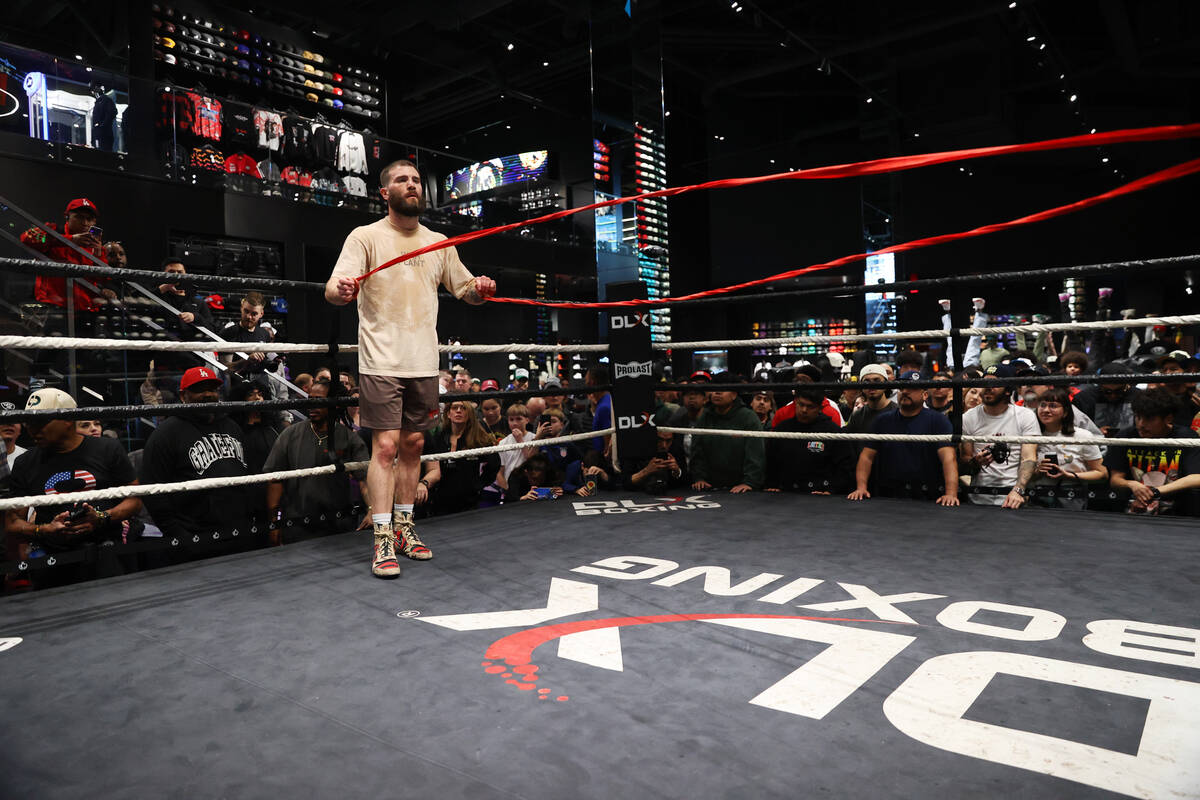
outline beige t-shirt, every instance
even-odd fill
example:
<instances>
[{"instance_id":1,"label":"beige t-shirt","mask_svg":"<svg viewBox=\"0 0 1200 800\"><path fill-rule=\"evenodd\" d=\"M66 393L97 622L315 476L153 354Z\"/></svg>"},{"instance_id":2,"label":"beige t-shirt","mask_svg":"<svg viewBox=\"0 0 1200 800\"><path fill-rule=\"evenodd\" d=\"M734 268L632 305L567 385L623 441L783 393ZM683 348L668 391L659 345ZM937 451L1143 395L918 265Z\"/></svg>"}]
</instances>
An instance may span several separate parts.
<instances>
[{"instance_id":1,"label":"beige t-shirt","mask_svg":"<svg viewBox=\"0 0 1200 800\"><path fill-rule=\"evenodd\" d=\"M359 311L359 373L408 378L437 376L439 364L437 346L438 284L442 285L457 298L462 299L474 285L474 277L461 262L455 248L449 247L410 259L376 273L361 283L357 300ZM377 222L354 229L347 238L333 271L333 276L356 278L392 259L447 238L421 225L411 233L400 230L385 216Z\"/></svg>"}]
</instances>

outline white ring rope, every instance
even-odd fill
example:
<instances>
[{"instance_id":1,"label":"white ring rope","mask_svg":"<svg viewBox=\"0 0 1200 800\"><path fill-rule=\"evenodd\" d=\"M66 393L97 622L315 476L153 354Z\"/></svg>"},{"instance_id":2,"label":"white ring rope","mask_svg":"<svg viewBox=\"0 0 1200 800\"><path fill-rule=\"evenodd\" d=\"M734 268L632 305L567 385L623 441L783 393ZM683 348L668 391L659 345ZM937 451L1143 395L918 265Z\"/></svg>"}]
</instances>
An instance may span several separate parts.
<instances>
[{"instance_id":1,"label":"white ring rope","mask_svg":"<svg viewBox=\"0 0 1200 800\"><path fill-rule=\"evenodd\" d=\"M290 353L327 353L328 345L297 343L263 343L204 341L190 342L176 342L168 341L4 335L0 337L0 347L8 349L83 349L175 352ZM599 352L608 352L608 344L559 344L553 345L518 343L493 345L438 345L438 353L467 353L472 354L517 353ZM358 344L339 344L339 351L344 353L357 352Z\"/></svg>"},{"instance_id":2,"label":"white ring rope","mask_svg":"<svg viewBox=\"0 0 1200 800\"><path fill-rule=\"evenodd\" d=\"M119 486L106 489L0 499L0 511L24 508L123 499L133 496L145 496L249 485L332 474L338 469L336 465L325 466L232 477L198 479L167 483ZM590 439L615 433L615 428L611 427L603 430L552 438L442 453L423 455L421 461L446 461L505 451ZM370 461L346 462L342 468L350 473L368 468Z\"/></svg>"},{"instance_id":3,"label":"white ring rope","mask_svg":"<svg viewBox=\"0 0 1200 800\"><path fill-rule=\"evenodd\" d=\"M885 341L915 339L942 339L952 332L946 328L888 333L839 335L821 335L741 340L721 340L682 342L654 342L651 347L656 350L679 349L683 350L704 349L720 349L732 347L768 347L828 343ZM1138 319L1067 323L1036 324L955 329L960 335L969 337L1008 334L1030 334L1085 330L1132 328L1152 326L1180 326L1200 324L1200 315L1152 317Z\"/></svg>"},{"instance_id":4,"label":"white ring rope","mask_svg":"<svg viewBox=\"0 0 1200 800\"><path fill-rule=\"evenodd\" d=\"M872 441L926 443L952 443L952 434L884 434L862 433L813 433L782 431L763 431L668 427L662 426L656 430L683 435L712 435L748 438L785 439L812 441ZM976 443L991 443L1071 445L1126 446L1200 447L1200 439L1162 438L1147 439L1137 438L1094 438L1090 439L1044 436L1016 436L1002 435L988 436L962 435L958 441Z\"/></svg>"}]
</instances>

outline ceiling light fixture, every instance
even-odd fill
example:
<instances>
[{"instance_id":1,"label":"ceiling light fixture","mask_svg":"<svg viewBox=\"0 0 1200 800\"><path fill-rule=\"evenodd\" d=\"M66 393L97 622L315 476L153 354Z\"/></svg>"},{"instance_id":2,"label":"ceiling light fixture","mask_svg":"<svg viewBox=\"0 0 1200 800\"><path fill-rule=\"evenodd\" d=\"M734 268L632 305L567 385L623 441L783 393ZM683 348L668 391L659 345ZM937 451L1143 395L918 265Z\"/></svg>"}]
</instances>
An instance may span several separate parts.
<instances>
[{"instance_id":1,"label":"ceiling light fixture","mask_svg":"<svg viewBox=\"0 0 1200 800\"><path fill-rule=\"evenodd\" d=\"M507 51L511 51L514 49L515 45L513 43L509 43L505 46Z\"/></svg>"},{"instance_id":2,"label":"ceiling light fixture","mask_svg":"<svg viewBox=\"0 0 1200 800\"><path fill-rule=\"evenodd\" d=\"M1069 98L1069 102L1073 102L1072 103L1076 102L1078 98L1076 94L1072 94Z\"/></svg>"}]
</instances>

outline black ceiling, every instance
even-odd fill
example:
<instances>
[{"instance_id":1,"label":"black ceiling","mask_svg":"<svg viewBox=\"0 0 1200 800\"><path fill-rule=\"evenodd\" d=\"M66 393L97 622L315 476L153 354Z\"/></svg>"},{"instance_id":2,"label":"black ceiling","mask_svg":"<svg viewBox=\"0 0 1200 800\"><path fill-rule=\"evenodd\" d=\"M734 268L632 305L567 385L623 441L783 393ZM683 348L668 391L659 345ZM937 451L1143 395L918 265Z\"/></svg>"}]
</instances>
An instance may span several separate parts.
<instances>
[{"instance_id":1,"label":"black ceiling","mask_svg":"<svg viewBox=\"0 0 1200 800\"><path fill-rule=\"evenodd\" d=\"M1190 121L1196 117L1200 71L1200 4L1192 0L926 0L922 2L839 0L632 0L632 25L660 33L669 137L703 135L710 149L692 160L700 172L724 159L757 159L764 166L802 160L823 142L852 140L879 154L915 149L914 136L942 144L996 143L1120 127ZM393 0L339 0L314 17L309 3L252 0L247 4L201 3L213 15L249 11L329 49L376 65L388 80L391 135L434 148L450 143L467 155L491 155L479 136L520 120L525 131L571 120L585 122L591 112L591 47L601 38L619 38L626 0L446 0L398 3ZM150 4L16 0L5 38L51 49L84 49L120 58L129 17Z\"/></svg>"}]
</instances>

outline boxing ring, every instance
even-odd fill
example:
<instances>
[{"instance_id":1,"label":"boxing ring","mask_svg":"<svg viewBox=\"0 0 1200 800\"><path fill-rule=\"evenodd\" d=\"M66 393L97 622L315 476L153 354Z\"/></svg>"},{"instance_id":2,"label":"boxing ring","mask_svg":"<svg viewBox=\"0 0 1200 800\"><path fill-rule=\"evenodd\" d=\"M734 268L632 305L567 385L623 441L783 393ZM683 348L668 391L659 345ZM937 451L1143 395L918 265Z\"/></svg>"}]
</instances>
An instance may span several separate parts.
<instances>
[{"instance_id":1,"label":"boxing ring","mask_svg":"<svg viewBox=\"0 0 1200 800\"><path fill-rule=\"evenodd\" d=\"M1040 509L1013 516L989 507L940 508L891 499L852 504L838 498L791 495L707 495L666 498L613 494L599 500L529 503L429 520L421 528L438 559L408 566L400 582L375 581L363 567L363 537L350 534L2 600L6 723L0 743L6 797L275 796L298 790L317 797L790 797L809 792L838 797L991 796L1040 797L1194 797L1200 784L1194 563L1200 554L1194 523Z\"/></svg>"},{"instance_id":2,"label":"boxing ring","mask_svg":"<svg viewBox=\"0 0 1200 800\"><path fill-rule=\"evenodd\" d=\"M0 704L0 797L345 797L490 798L966 796L1200 798L1200 594L1194 574L1200 548L1194 519L967 505L951 508L903 500L684 490L668 497L618 491L422 519L420 534L438 554L434 561L407 562L400 580L378 581L367 571L367 536L347 533L0 599ZM661 190L654 197L769 180L848 177L1017 152L1196 136L1200 126L1174 127L902 158ZM1200 324L1200 315L729 342L654 342L653 350L952 339L956 353L967 336ZM202 343L0 335L3 347L196 352L348 353L353 345ZM2 510L306 477L364 465L340 464L306 470L1 500ZM643 306L753 301L726 293L860 260L857 255L683 298L569 304L496 297L496 301L626 313ZM899 252L1037 222L1200 171L1198 159L1089 199L1015 220L887 248ZM1029 270L1011 281L1180 267L1200 256ZM0 268L143 280L163 274L0 258ZM145 405L46 411L0 411L1 420L115 418L147 413ZM576 351L608 356L609 345L506 345L454 345L463 353ZM335 398L218 404L226 411L344 407L353 401ZM1011 279L993 274L870 286L884 291ZM1036 437L964 437L959 420L953 436L893 436L894 441L1019 441ZM632 395L620 372L613 379L615 427L561 438L562 442L619 432L618 394ZM212 542L266 535L260 520L247 528L211 531ZM200 533L192 540L129 544L128 550L203 547ZM880 438L869 434L753 433L813 440ZM505 226L462 235L404 257L511 229ZM532 224L634 199L620 198L519 223ZM1096 375L1038 378L1038 384L1100 383ZM794 383L720 386L724 389L791 391ZM19 570L54 570L54 558L22 559ZM1192 381L1197 376L1133 374L1122 380ZM198 410L180 404L154 407L156 416ZM933 381L885 382L879 388L929 387ZM856 290L839 287L783 293L799 296ZM212 282L252 288L254 280L225 277ZM955 381L960 415L963 389L983 380ZM1027 378L988 378L991 384L1016 386ZM460 451L427 458L459 459L482 451ZM497 399L552 391L493 392Z\"/></svg>"}]
</instances>

